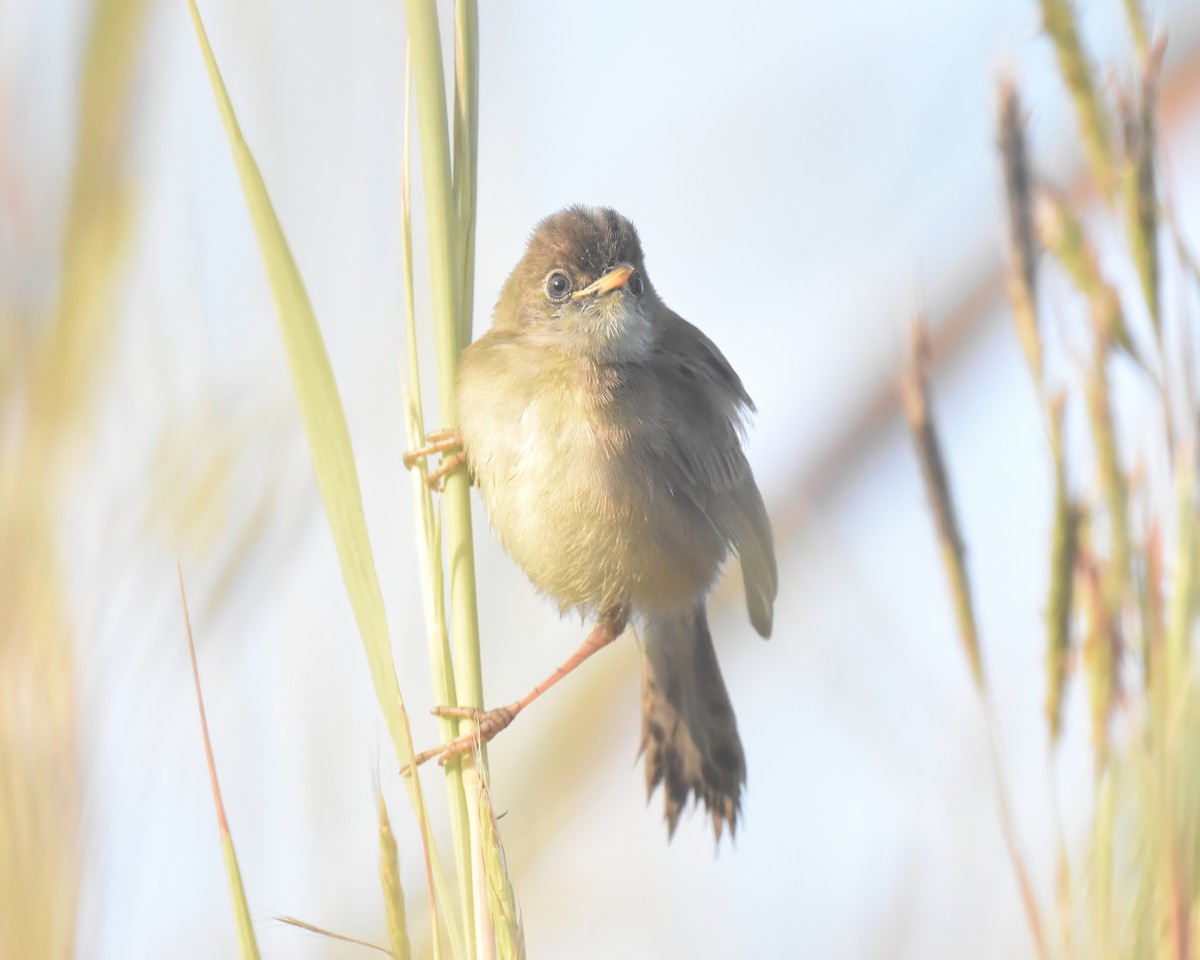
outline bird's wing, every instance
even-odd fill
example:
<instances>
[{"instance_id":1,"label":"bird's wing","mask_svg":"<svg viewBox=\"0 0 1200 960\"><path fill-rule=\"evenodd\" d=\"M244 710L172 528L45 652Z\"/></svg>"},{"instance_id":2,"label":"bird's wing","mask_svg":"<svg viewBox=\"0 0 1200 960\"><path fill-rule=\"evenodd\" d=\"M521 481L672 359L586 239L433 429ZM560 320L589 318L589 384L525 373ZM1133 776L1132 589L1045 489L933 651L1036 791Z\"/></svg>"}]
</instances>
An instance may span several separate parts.
<instances>
[{"instance_id":1,"label":"bird's wing","mask_svg":"<svg viewBox=\"0 0 1200 960\"><path fill-rule=\"evenodd\" d=\"M681 425L662 438L672 473L686 481L687 492L739 553L751 622L763 637L770 635L777 587L777 570L769 519L740 442L746 413L754 407L738 376L717 347L697 328L673 313L668 317L654 353L655 377L670 415L666 420Z\"/></svg>"}]
</instances>

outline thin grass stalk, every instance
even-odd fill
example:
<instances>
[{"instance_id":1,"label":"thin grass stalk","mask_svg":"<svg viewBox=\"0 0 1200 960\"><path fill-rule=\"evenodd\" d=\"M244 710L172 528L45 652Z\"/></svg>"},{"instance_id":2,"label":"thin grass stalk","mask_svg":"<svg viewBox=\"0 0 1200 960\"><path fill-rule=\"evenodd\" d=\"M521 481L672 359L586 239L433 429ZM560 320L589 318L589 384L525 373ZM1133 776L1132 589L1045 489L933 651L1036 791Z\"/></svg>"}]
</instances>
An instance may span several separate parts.
<instances>
[{"instance_id":1,"label":"thin grass stalk","mask_svg":"<svg viewBox=\"0 0 1200 960\"><path fill-rule=\"evenodd\" d=\"M1060 955L1068 960L1074 960L1077 954L1073 929L1074 922L1072 904L1072 872L1070 859L1064 838L1060 804L1056 794L1053 801L1054 808L1056 840L1055 901L1059 919L1060 933ZM1054 769L1051 763L1050 775L1053 783Z\"/></svg>"},{"instance_id":2,"label":"thin grass stalk","mask_svg":"<svg viewBox=\"0 0 1200 960\"><path fill-rule=\"evenodd\" d=\"M1191 457L1180 455L1176 463L1177 505L1176 554L1164 661L1165 675L1163 688L1167 710L1166 723L1172 723L1182 701L1182 694L1191 680L1191 636L1196 614L1196 598L1197 578L1196 565L1197 543L1195 493L1195 469Z\"/></svg>"},{"instance_id":3,"label":"thin grass stalk","mask_svg":"<svg viewBox=\"0 0 1200 960\"><path fill-rule=\"evenodd\" d=\"M1100 960L1115 957L1117 940L1114 912L1113 859L1114 854L1113 843L1115 824L1115 778L1112 770L1106 770L1098 775L1096 783L1096 811L1093 826L1092 857L1089 898L1093 949Z\"/></svg>"},{"instance_id":4,"label":"thin grass stalk","mask_svg":"<svg viewBox=\"0 0 1200 960\"><path fill-rule=\"evenodd\" d=\"M411 777L404 778L411 781L409 794L417 815L426 869L431 920L431 933L435 960L440 956L438 921L440 904L442 917L449 932L452 953L456 960L461 960L465 957L464 940L462 936L436 847L418 774L414 769ZM408 765L416 754L412 739L406 708L400 703Z\"/></svg>"},{"instance_id":5,"label":"thin grass stalk","mask_svg":"<svg viewBox=\"0 0 1200 960\"><path fill-rule=\"evenodd\" d=\"M417 539L418 562L434 692L439 704L456 704L457 700L446 621L440 527L435 519L431 492L427 484L428 471L423 461L410 474L416 516L421 526ZM404 132L402 159L402 217L401 230L408 366L408 386L405 390L405 425L410 449L424 447L425 437L416 326L411 209L411 42L406 49ZM450 764L445 769L460 907L465 920L471 899L471 857L469 812L461 765ZM438 718L439 731L443 740L453 739L457 732L457 724L451 718ZM455 938L465 954L469 949L458 924L454 922Z\"/></svg>"},{"instance_id":6,"label":"thin grass stalk","mask_svg":"<svg viewBox=\"0 0 1200 960\"><path fill-rule=\"evenodd\" d=\"M1176 793L1179 805L1175 821L1176 827L1175 840L1177 892L1182 931L1178 943L1177 956L1192 956L1197 926L1200 922L1197 883L1200 878L1200 765L1196 761L1195 745L1200 739L1200 690L1193 672L1182 695L1183 707L1180 712L1178 753L1168 768L1178 782ZM1189 589L1195 590L1194 582Z\"/></svg>"},{"instance_id":7,"label":"thin grass stalk","mask_svg":"<svg viewBox=\"0 0 1200 960\"><path fill-rule=\"evenodd\" d=\"M939 439L930 409L926 369L928 346L923 324L917 320L912 328L912 361L901 383L901 398L909 422L929 504L933 513L943 564L949 580L959 633L975 684L981 691L985 685L976 621L966 569L965 551Z\"/></svg>"},{"instance_id":8,"label":"thin grass stalk","mask_svg":"<svg viewBox=\"0 0 1200 960\"><path fill-rule=\"evenodd\" d=\"M1186 285L1192 288L1193 293L1200 294L1200 263L1182 235L1172 204L1164 201L1160 206L1161 218L1170 230L1172 246ZM1200 405L1196 380L1196 368L1192 362L1186 360L1182 365L1181 375L1176 382L1176 388L1181 407L1187 414L1186 426L1194 443L1200 435L1200 425L1197 421L1197 411ZM1180 339L1178 350L1179 357L1190 358L1194 356L1194 333L1190 324L1184 323L1179 325Z\"/></svg>"},{"instance_id":9,"label":"thin grass stalk","mask_svg":"<svg viewBox=\"0 0 1200 960\"><path fill-rule=\"evenodd\" d=\"M1096 330L1095 367L1086 385L1088 415L1096 458L1099 483L1107 509L1109 522L1110 554L1105 576L1105 594L1114 626L1119 622L1121 609L1130 592L1130 567L1132 554L1128 526L1128 482L1121 468L1117 451L1107 360L1106 340L1103 330Z\"/></svg>"},{"instance_id":10,"label":"thin grass stalk","mask_svg":"<svg viewBox=\"0 0 1200 960\"><path fill-rule=\"evenodd\" d=\"M407 4L423 168L434 315L439 409L444 424L453 424L456 419L455 386L460 353L458 342L459 292L455 281L456 219L453 212L453 189L451 178L445 90L442 84L442 61L436 9L431 0L412 0ZM468 477L461 470L445 478L444 498L450 568L451 615L456 687L460 705L483 708L482 675L480 665Z\"/></svg>"},{"instance_id":11,"label":"thin grass stalk","mask_svg":"<svg viewBox=\"0 0 1200 960\"><path fill-rule=\"evenodd\" d=\"M1130 573L1131 551L1128 528L1128 485L1119 463L1111 405L1108 365L1111 343L1118 343L1136 360L1137 354L1128 334L1120 301L1114 289L1101 275L1096 254L1074 215L1061 199L1044 190L1038 200L1035 218L1041 240L1057 257L1088 301L1091 309L1094 340L1094 364L1086 383L1087 410L1096 457L1099 480L1108 513L1110 533L1110 556L1107 568L1105 588L1112 625L1119 625L1121 606L1130 594Z\"/></svg>"},{"instance_id":12,"label":"thin grass stalk","mask_svg":"<svg viewBox=\"0 0 1200 960\"><path fill-rule=\"evenodd\" d=\"M1163 48L1160 44L1143 65L1140 89L1136 98L1127 98L1123 104L1122 117L1125 145L1124 169L1122 178L1126 209L1127 229L1131 250L1153 326L1160 355L1162 350L1162 334L1160 294L1160 262L1158 244L1158 206L1155 167L1155 129L1154 122L1157 94L1157 80Z\"/></svg>"},{"instance_id":13,"label":"thin grass stalk","mask_svg":"<svg viewBox=\"0 0 1200 960\"><path fill-rule=\"evenodd\" d=\"M985 681L971 590L965 562L965 549L961 535L951 488L931 407L927 371L929 347L923 324L919 320L913 323L911 361L900 383L901 400L911 429L928 499L933 513L944 565L951 589L959 632L983 709L991 762L995 779L1003 838L1012 863L1028 925L1040 960L1049 960L1050 953L1040 909L1012 816L1008 788L1000 753L995 707Z\"/></svg>"},{"instance_id":14,"label":"thin grass stalk","mask_svg":"<svg viewBox=\"0 0 1200 960\"><path fill-rule=\"evenodd\" d=\"M1170 931L1173 960L1191 960L1192 955L1191 946L1191 898L1189 890L1190 885L1183 867L1181 854L1177 849L1171 851L1169 872L1170 894Z\"/></svg>"},{"instance_id":15,"label":"thin grass stalk","mask_svg":"<svg viewBox=\"0 0 1200 960\"><path fill-rule=\"evenodd\" d=\"M460 253L459 295L460 323L458 335L458 346L460 351L471 341L473 310L477 177L479 94L479 56L478 9L476 0L455 0L455 99L453 147L454 151L453 174L457 219L457 236Z\"/></svg>"},{"instance_id":16,"label":"thin grass stalk","mask_svg":"<svg viewBox=\"0 0 1200 960\"><path fill-rule=\"evenodd\" d=\"M1117 697L1117 630L1099 562L1089 549L1085 549L1081 565L1082 604L1086 618L1086 630L1083 642L1082 659L1088 682L1089 702L1091 710L1092 734L1097 782L1108 764L1110 744L1109 735L1109 722Z\"/></svg>"},{"instance_id":17,"label":"thin grass stalk","mask_svg":"<svg viewBox=\"0 0 1200 960\"><path fill-rule=\"evenodd\" d=\"M1078 114L1085 155L1101 193L1110 199L1116 182L1111 154L1111 125L1107 110L1100 96L1094 77L1094 72L1079 36L1074 8L1069 0L1041 0L1044 28L1051 38L1062 74Z\"/></svg>"},{"instance_id":18,"label":"thin grass stalk","mask_svg":"<svg viewBox=\"0 0 1200 960\"><path fill-rule=\"evenodd\" d=\"M1120 300L1115 290L1101 273L1097 255L1075 214L1061 197L1044 188L1038 194L1035 204L1035 224L1040 241L1057 259L1089 302L1094 324L1110 342L1116 343L1136 359L1136 352L1128 332Z\"/></svg>"},{"instance_id":19,"label":"thin grass stalk","mask_svg":"<svg viewBox=\"0 0 1200 960\"><path fill-rule=\"evenodd\" d=\"M1152 725L1157 725L1158 719L1154 714L1155 702L1155 691L1161 686L1166 644L1166 622L1163 592L1163 540L1161 523L1155 518L1148 533L1145 548L1145 580L1142 598L1142 614L1145 637L1145 647L1143 660L1144 686L1152 713L1150 717Z\"/></svg>"},{"instance_id":20,"label":"thin grass stalk","mask_svg":"<svg viewBox=\"0 0 1200 960\"><path fill-rule=\"evenodd\" d=\"M1050 577L1046 613L1047 641L1047 697L1046 710L1051 742L1057 744L1061 735L1062 705L1072 641L1070 634L1076 561L1078 550L1080 515L1068 492L1063 437L1063 424L1065 397L1059 396L1052 402L1050 414L1052 450L1055 468L1055 508L1051 542Z\"/></svg>"},{"instance_id":21,"label":"thin grass stalk","mask_svg":"<svg viewBox=\"0 0 1200 960\"><path fill-rule=\"evenodd\" d=\"M981 687L979 691L984 711L988 737L989 751L996 786L997 800L1003 838L1014 872L1023 909L1039 960L1050 960L1050 948L1045 932L1045 925L1025 856L1022 850L1011 808L1010 794L1000 753L999 736L994 703L986 687Z\"/></svg>"},{"instance_id":22,"label":"thin grass stalk","mask_svg":"<svg viewBox=\"0 0 1200 960\"><path fill-rule=\"evenodd\" d=\"M1036 384L1041 389L1043 381L1043 361L1036 302L1038 250L1033 225L1033 190L1025 132L1025 120L1015 85L1008 79L1000 85L999 138L1004 168L1009 220L1010 275L1008 289L1019 339Z\"/></svg>"},{"instance_id":23,"label":"thin grass stalk","mask_svg":"<svg viewBox=\"0 0 1200 960\"><path fill-rule=\"evenodd\" d=\"M437 11L433 0L409 0L406 4L419 122L434 322L439 409L444 425L457 422L455 388L459 359L462 302L456 279L460 262L451 167L446 98ZM483 709L483 694L468 476L460 470L445 478L443 499L446 528L455 687L459 705ZM486 773L486 751L477 762L469 753L451 762L462 766L469 821L472 854L468 879L472 897L463 907L475 921L474 929L467 923L469 956L490 955L492 935L483 874L483 841L480 831L480 771Z\"/></svg>"},{"instance_id":24,"label":"thin grass stalk","mask_svg":"<svg viewBox=\"0 0 1200 960\"><path fill-rule=\"evenodd\" d=\"M1140 0L1123 0L1123 7L1129 27L1138 61L1144 65L1146 61L1148 50L1148 32L1143 8Z\"/></svg>"},{"instance_id":25,"label":"thin grass stalk","mask_svg":"<svg viewBox=\"0 0 1200 960\"><path fill-rule=\"evenodd\" d=\"M177 557L176 566L178 585L205 753L222 848L237 934L240 955L246 960L258 960L259 953L249 909L219 784L206 716L195 647L181 565Z\"/></svg>"},{"instance_id":26,"label":"thin grass stalk","mask_svg":"<svg viewBox=\"0 0 1200 960\"><path fill-rule=\"evenodd\" d=\"M1146 814L1136 820L1135 875L1150 881L1136 883L1131 897L1126 889L1121 890L1122 899L1130 902L1131 930L1125 943L1130 957L1159 959L1162 955L1162 943L1168 920L1160 905L1162 885L1157 880L1163 873L1162 851L1165 847L1163 836L1165 828L1166 810L1160 764L1161 744L1155 741L1149 750L1131 755L1127 764L1135 792L1135 801Z\"/></svg>"},{"instance_id":27,"label":"thin grass stalk","mask_svg":"<svg viewBox=\"0 0 1200 960\"><path fill-rule=\"evenodd\" d=\"M1195 730L1189 728L1194 708L1194 689L1191 678L1175 678L1167 675L1157 691L1162 704L1158 717L1160 723L1152 732L1148 777L1152 802L1146 806L1155 813L1148 830L1155 898L1153 908L1158 954L1177 960L1190 959L1191 923L1191 899L1187 851L1181 842L1188 831L1188 822L1195 818L1195 798L1188 792L1189 768L1193 766ZM1176 589L1193 589L1177 581Z\"/></svg>"},{"instance_id":28,"label":"thin grass stalk","mask_svg":"<svg viewBox=\"0 0 1200 960\"><path fill-rule=\"evenodd\" d=\"M458 322L455 362L471 338L473 311L478 139L479 68L478 10L476 0L456 0L454 21L455 63L453 162L452 172L457 220L455 235L459 258ZM499 835L493 831L489 840L487 827L496 825L486 784L486 757L482 744L472 762L463 768L464 789L467 793L476 863L472 875L477 928L477 951L482 958L496 955L494 911L483 912L482 905L491 905L490 888L499 881L512 890L506 871L498 881L492 874L497 865L503 868L503 859L491 856L492 847L499 848ZM482 681L476 622L476 637L464 656L456 656L455 663L464 662L467 679L475 680L482 705ZM470 617L476 621L473 557L471 561ZM468 509L467 549L471 550Z\"/></svg>"},{"instance_id":29,"label":"thin grass stalk","mask_svg":"<svg viewBox=\"0 0 1200 960\"><path fill-rule=\"evenodd\" d=\"M279 922L333 941L355 945L379 952L392 957L392 951L375 943L327 929L295 917L284 915L276 915L272 918Z\"/></svg>"}]
</instances>

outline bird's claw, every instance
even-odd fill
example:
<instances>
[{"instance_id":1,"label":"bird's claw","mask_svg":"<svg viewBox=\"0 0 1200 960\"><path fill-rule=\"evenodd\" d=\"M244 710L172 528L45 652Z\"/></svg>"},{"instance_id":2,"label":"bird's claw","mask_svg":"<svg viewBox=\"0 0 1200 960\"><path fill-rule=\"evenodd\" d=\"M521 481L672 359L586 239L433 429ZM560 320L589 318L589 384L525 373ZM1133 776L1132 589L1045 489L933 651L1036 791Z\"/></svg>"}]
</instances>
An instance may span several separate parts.
<instances>
[{"instance_id":1,"label":"bird's claw","mask_svg":"<svg viewBox=\"0 0 1200 960\"><path fill-rule=\"evenodd\" d=\"M436 454L447 454L437 468L430 472L424 481L435 492L441 491L441 480L466 464L466 454L461 450L462 438L451 428L430 433L426 438L426 444L422 447L406 452L402 458L406 469L413 469L425 459Z\"/></svg>"},{"instance_id":2,"label":"bird's claw","mask_svg":"<svg viewBox=\"0 0 1200 960\"><path fill-rule=\"evenodd\" d=\"M413 766L418 766L436 757L442 766L460 755L488 742L510 725L520 708L516 703L508 706L487 710L466 706L440 706L432 709L433 715L468 720L476 724L475 728L439 746L423 752L415 757L413 763L404 767L400 772L406 775Z\"/></svg>"}]
</instances>

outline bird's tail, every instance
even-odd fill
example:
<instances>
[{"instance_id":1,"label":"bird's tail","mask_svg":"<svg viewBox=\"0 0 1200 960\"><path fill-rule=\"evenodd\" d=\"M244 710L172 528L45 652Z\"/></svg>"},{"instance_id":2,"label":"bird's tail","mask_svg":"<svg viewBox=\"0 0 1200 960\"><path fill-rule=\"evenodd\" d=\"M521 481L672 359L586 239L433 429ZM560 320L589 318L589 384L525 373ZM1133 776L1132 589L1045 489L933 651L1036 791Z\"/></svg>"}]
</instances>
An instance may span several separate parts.
<instances>
[{"instance_id":1,"label":"bird's tail","mask_svg":"<svg viewBox=\"0 0 1200 960\"><path fill-rule=\"evenodd\" d=\"M733 710L716 658L703 602L689 613L649 616L645 622L643 676L643 730L641 750L645 755L648 797L661 782L664 789L665 816L672 835L690 795L707 806L718 841L725 825L733 836L740 811L740 796L746 777L746 764Z\"/></svg>"}]
</instances>

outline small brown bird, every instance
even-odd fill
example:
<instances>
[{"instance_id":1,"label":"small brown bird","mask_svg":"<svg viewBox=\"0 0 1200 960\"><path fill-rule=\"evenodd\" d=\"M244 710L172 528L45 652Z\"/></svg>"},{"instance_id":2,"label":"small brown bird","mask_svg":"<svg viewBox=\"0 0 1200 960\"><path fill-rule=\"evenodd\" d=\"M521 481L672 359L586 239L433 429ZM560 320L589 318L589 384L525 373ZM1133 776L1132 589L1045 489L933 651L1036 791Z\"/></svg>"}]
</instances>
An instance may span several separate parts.
<instances>
[{"instance_id":1,"label":"small brown bird","mask_svg":"<svg viewBox=\"0 0 1200 960\"><path fill-rule=\"evenodd\" d=\"M644 647L642 749L645 753L648 794L661 782L670 833L692 794L707 806L718 840L724 825L735 831L747 766L732 707L719 669L706 616L706 598L731 550L739 554L751 622L763 637L770 635L778 575L768 517L740 442L744 414L754 408L737 374L710 339L663 304L647 274L635 226L611 209L575 206L542 220L500 294L491 329L466 349L458 376L458 435L446 433L426 453L461 443L463 454L445 462L435 476L465 461L484 498L495 534L536 586L561 607L597 620L596 628L572 658L519 702L477 717L470 711L443 711L480 720L480 735L488 740L535 698L633 622L639 624ZM428 755L453 756L474 737L464 737Z\"/></svg>"}]
</instances>

